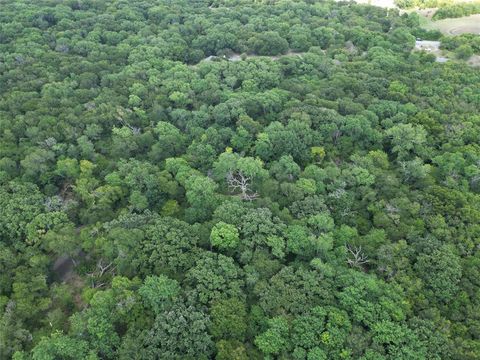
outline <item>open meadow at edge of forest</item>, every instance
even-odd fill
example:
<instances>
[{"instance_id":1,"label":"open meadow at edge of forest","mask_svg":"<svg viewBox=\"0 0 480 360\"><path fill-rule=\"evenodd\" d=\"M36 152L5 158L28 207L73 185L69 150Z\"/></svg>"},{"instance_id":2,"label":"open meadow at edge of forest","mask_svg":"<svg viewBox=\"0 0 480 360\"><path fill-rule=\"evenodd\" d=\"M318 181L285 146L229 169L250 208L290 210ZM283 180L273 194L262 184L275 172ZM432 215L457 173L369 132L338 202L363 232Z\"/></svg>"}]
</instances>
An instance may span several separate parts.
<instances>
[{"instance_id":1,"label":"open meadow at edge of forest","mask_svg":"<svg viewBox=\"0 0 480 360\"><path fill-rule=\"evenodd\" d=\"M471 33L475 34L480 35L480 14L471 15L459 18L452 18L434 21L433 21L428 17L419 12L421 16L421 21L422 27L428 30L438 30L444 34L449 35L460 35L466 33Z\"/></svg>"}]
</instances>

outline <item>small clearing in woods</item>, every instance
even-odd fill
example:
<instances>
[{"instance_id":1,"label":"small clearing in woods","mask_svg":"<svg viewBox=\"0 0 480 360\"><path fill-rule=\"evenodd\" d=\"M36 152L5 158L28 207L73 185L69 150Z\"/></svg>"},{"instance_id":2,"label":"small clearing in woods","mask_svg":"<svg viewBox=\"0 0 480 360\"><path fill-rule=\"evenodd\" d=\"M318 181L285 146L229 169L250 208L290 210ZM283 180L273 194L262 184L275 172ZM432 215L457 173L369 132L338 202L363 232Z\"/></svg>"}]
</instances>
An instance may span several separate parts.
<instances>
[{"instance_id":1,"label":"small clearing in woods","mask_svg":"<svg viewBox=\"0 0 480 360\"><path fill-rule=\"evenodd\" d=\"M288 56L302 56L306 53L304 52L298 52L290 51L285 54L274 56L265 56L257 55L249 54L251 55L245 54L246 55L238 54L236 53L229 56L209 56L202 60L203 61L211 61L217 59L227 60L232 62L241 61L243 56L245 59L254 58L269 58L273 60L277 60L280 58Z\"/></svg>"},{"instance_id":2,"label":"small clearing in woods","mask_svg":"<svg viewBox=\"0 0 480 360\"><path fill-rule=\"evenodd\" d=\"M441 63L446 62L449 60L448 58L440 48L440 41L427 41L417 40L415 45L414 50L421 51L425 51L432 54L436 56L436 61Z\"/></svg>"},{"instance_id":3,"label":"small clearing in woods","mask_svg":"<svg viewBox=\"0 0 480 360\"><path fill-rule=\"evenodd\" d=\"M63 255L56 259L53 266L53 271L56 276L61 283L65 283L70 285L75 305L79 308L85 307L85 304L82 299L81 295L81 291L85 286L85 282L75 271L76 264L74 260L68 255ZM82 252L80 250L77 257L83 259L86 255Z\"/></svg>"},{"instance_id":4,"label":"small clearing in woods","mask_svg":"<svg viewBox=\"0 0 480 360\"><path fill-rule=\"evenodd\" d=\"M452 60L451 55L452 57L452 52L448 53L440 49L441 41L425 41L417 40L415 45L414 50L419 51L424 51L433 54L436 58L436 62L443 63ZM480 66L480 55L473 55L466 63L471 66L476 67Z\"/></svg>"}]
</instances>

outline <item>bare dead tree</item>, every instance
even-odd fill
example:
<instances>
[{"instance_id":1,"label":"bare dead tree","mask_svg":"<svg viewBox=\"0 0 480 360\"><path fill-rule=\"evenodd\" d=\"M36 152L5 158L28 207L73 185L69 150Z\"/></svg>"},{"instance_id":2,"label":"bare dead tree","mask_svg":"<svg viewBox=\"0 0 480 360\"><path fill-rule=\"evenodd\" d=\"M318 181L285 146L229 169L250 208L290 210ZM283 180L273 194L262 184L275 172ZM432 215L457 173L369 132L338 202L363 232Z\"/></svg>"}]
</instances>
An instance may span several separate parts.
<instances>
[{"instance_id":1,"label":"bare dead tree","mask_svg":"<svg viewBox=\"0 0 480 360\"><path fill-rule=\"evenodd\" d=\"M480 181L480 175L475 175L470 181L471 185L474 186Z\"/></svg>"},{"instance_id":2,"label":"bare dead tree","mask_svg":"<svg viewBox=\"0 0 480 360\"><path fill-rule=\"evenodd\" d=\"M252 201L259 196L257 192L252 192L251 187L251 177L246 176L240 171L234 171L236 172L229 171L226 176L227 183L231 191L234 192L240 190L240 198L243 200Z\"/></svg>"},{"instance_id":3,"label":"bare dead tree","mask_svg":"<svg viewBox=\"0 0 480 360\"><path fill-rule=\"evenodd\" d=\"M360 268L365 264L369 262L368 258L363 252L361 246L357 247L346 244L345 247L347 251L349 257L347 258L347 262L349 266L354 267L360 267Z\"/></svg>"},{"instance_id":4,"label":"bare dead tree","mask_svg":"<svg viewBox=\"0 0 480 360\"><path fill-rule=\"evenodd\" d=\"M342 135L342 132L338 129L334 131L331 136L332 136L332 138L334 145L337 145L339 139Z\"/></svg>"},{"instance_id":5,"label":"bare dead tree","mask_svg":"<svg viewBox=\"0 0 480 360\"><path fill-rule=\"evenodd\" d=\"M389 203L388 202L385 206L385 209L390 219L397 225L400 223L400 218L399 209L395 206Z\"/></svg>"},{"instance_id":6,"label":"bare dead tree","mask_svg":"<svg viewBox=\"0 0 480 360\"><path fill-rule=\"evenodd\" d=\"M345 189L340 188L338 189L337 189L333 192L329 194L329 196L334 198L339 199L346 194L346 193Z\"/></svg>"},{"instance_id":7,"label":"bare dead tree","mask_svg":"<svg viewBox=\"0 0 480 360\"><path fill-rule=\"evenodd\" d=\"M378 271L387 279L385 280L391 280L394 276L396 272L395 270L391 269L390 269L385 265L381 265L378 267Z\"/></svg>"},{"instance_id":8,"label":"bare dead tree","mask_svg":"<svg viewBox=\"0 0 480 360\"><path fill-rule=\"evenodd\" d=\"M408 163L405 161L399 161L399 164L402 172L404 176L404 181L408 182L410 179L411 174L409 169L408 168Z\"/></svg>"},{"instance_id":9,"label":"bare dead tree","mask_svg":"<svg viewBox=\"0 0 480 360\"><path fill-rule=\"evenodd\" d=\"M99 276L103 276L106 271L112 266L112 263L111 263L104 265L102 260L101 260L97 263L97 267L100 273L99 272Z\"/></svg>"},{"instance_id":10,"label":"bare dead tree","mask_svg":"<svg viewBox=\"0 0 480 360\"><path fill-rule=\"evenodd\" d=\"M94 272L89 273L85 274L91 279L91 288L94 289L103 287L106 284L104 283L96 283L96 281L95 279L97 275L94 270Z\"/></svg>"},{"instance_id":11,"label":"bare dead tree","mask_svg":"<svg viewBox=\"0 0 480 360\"><path fill-rule=\"evenodd\" d=\"M128 109L124 109L120 107L117 108L117 113L116 117L119 122L124 126L130 129L134 135L137 135L141 133L141 129L137 127L131 126L124 118L127 114L125 113L132 113L132 110Z\"/></svg>"},{"instance_id":12,"label":"bare dead tree","mask_svg":"<svg viewBox=\"0 0 480 360\"><path fill-rule=\"evenodd\" d=\"M352 215L352 211L350 207L347 207L341 211L340 215L343 217L348 217Z\"/></svg>"},{"instance_id":13,"label":"bare dead tree","mask_svg":"<svg viewBox=\"0 0 480 360\"><path fill-rule=\"evenodd\" d=\"M115 274L115 267L112 267L113 263L111 262L107 264L103 264L103 260L101 259L97 262L96 267L96 269L92 272L86 274L87 276L91 278L91 287L94 288L98 288L102 287L106 284L104 283L99 283L101 282L96 283L96 279L100 278L104 275L109 272L113 277Z\"/></svg>"}]
</instances>

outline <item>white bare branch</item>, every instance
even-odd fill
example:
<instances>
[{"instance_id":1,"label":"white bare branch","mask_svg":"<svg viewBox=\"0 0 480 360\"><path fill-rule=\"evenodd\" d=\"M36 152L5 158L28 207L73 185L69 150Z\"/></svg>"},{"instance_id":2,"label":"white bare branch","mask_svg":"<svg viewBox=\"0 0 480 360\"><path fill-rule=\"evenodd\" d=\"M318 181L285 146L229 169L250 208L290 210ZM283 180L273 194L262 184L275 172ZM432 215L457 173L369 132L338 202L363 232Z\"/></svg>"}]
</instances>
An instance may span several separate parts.
<instances>
[{"instance_id":1,"label":"white bare branch","mask_svg":"<svg viewBox=\"0 0 480 360\"><path fill-rule=\"evenodd\" d=\"M112 265L112 263L111 263L104 265L102 260L99 260L98 264L97 262L97 267L100 272L99 275L100 277L104 275L105 272L109 270L109 269Z\"/></svg>"},{"instance_id":2,"label":"white bare branch","mask_svg":"<svg viewBox=\"0 0 480 360\"><path fill-rule=\"evenodd\" d=\"M236 172L229 171L226 176L227 183L231 191L234 192L240 190L240 198L243 200L252 201L258 197L258 193L251 191L250 186L251 178L245 175L240 171L234 171Z\"/></svg>"},{"instance_id":3,"label":"white bare branch","mask_svg":"<svg viewBox=\"0 0 480 360\"><path fill-rule=\"evenodd\" d=\"M345 247L349 255L347 259L347 264L351 266L352 267L361 267L365 264L369 262L368 258L363 252L361 246L357 247L346 244Z\"/></svg>"}]
</instances>

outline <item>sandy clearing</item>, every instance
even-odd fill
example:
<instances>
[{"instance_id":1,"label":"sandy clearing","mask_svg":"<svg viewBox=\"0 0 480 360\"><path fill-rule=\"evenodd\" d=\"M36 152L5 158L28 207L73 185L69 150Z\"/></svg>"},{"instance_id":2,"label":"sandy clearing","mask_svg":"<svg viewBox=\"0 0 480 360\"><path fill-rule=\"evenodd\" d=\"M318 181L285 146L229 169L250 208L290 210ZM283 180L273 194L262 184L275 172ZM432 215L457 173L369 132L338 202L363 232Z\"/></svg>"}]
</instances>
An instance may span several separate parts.
<instances>
[{"instance_id":1,"label":"sandy clearing","mask_svg":"<svg viewBox=\"0 0 480 360\"><path fill-rule=\"evenodd\" d=\"M468 64L473 67L480 67L480 55L474 55L467 61L467 65Z\"/></svg>"},{"instance_id":2,"label":"sandy clearing","mask_svg":"<svg viewBox=\"0 0 480 360\"><path fill-rule=\"evenodd\" d=\"M414 50L419 51L425 51L429 53L432 53L436 58L436 62L443 63L449 61L449 58L445 56L443 52L440 48L441 43L439 42L441 41L435 41L417 40L415 44Z\"/></svg>"}]
</instances>

